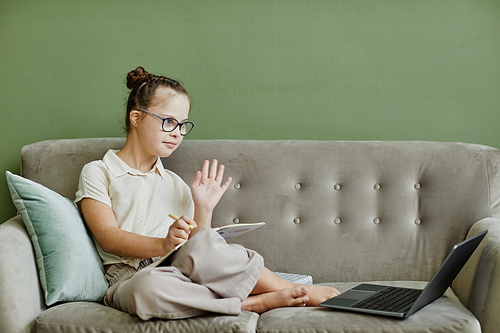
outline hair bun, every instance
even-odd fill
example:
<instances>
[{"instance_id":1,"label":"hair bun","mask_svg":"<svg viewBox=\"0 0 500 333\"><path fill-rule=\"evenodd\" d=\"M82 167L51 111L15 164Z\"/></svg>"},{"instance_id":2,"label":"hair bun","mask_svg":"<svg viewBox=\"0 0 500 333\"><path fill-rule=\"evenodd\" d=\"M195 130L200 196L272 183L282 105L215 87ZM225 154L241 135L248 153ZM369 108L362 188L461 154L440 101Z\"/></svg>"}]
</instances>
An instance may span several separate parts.
<instances>
[{"instance_id":1,"label":"hair bun","mask_svg":"<svg viewBox=\"0 0 500 333\"><path fill-rule=\"evenodd\" d=\"M129 89L133 89L136 85L140 85L141 84L148 78L149 74L141 65L134 70L130 71L127 76L127 86Z\"/></svg>"}]
</instances>

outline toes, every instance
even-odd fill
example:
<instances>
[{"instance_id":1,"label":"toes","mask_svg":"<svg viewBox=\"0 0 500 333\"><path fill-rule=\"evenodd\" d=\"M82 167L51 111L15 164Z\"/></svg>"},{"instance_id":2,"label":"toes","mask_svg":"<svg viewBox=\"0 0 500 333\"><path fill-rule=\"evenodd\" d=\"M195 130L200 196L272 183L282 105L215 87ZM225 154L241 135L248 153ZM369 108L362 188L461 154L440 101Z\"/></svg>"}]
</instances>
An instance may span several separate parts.
<instances>
[{"instance_id":1,"label":"toes","mask_svg":"<svg viewBox=\"0 0 500 333\"><path fill-rule=\"evenodd\" d=\"M292 289L294 298L295 297L300 297L306 295L308 293L308 289L305 287L296 287Z\"/></svg>"},{"instance_id":2,"label":"toes","mask_svg":"<svg viewBox=\"0 0 500 333\"><path fill-rule=\"evenodd\" d=\"M308 290L306 287L296 287L290 290L291 294L290 305L293 306L306 306L307 302L309 301L309 297L307 296Z\"/></svg>"}]
</instances>

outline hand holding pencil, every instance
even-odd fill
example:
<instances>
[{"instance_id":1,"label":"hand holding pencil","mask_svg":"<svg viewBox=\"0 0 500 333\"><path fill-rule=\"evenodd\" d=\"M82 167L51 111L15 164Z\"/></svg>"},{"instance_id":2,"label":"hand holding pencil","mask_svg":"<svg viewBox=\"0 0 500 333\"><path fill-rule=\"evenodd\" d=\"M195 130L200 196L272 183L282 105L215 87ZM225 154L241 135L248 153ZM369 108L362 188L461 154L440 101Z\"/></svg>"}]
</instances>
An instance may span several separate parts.
<instances>
[{"instance_id":1,"label":"hand holding pencil","mask_svg":"<svg viewBox=\"0 0 500 333\"><path fill-rule=\"evenodd\" d=\"M180 218L172 214L168 216L176 221L169 227L168 233L163 242L163 248L165 251L165 253L168 253L179 246L187 241L193 234L192 232L197 226L196 222L187 216L183 216Z\"/></svg>"},{"instance_id":2,"label":"hand holding pencil","mask_svg":"<svg viewBox=\"0 0 500 333\"><path fill-rule=\"evenodd\" d=\"M171 218L175 220L179 220L180 218L175 216L175 215L170 213L169 216ZM189 229L192 230L194 229L194 226L191 224L189 224Z\"/></svg>"}]
</instances>

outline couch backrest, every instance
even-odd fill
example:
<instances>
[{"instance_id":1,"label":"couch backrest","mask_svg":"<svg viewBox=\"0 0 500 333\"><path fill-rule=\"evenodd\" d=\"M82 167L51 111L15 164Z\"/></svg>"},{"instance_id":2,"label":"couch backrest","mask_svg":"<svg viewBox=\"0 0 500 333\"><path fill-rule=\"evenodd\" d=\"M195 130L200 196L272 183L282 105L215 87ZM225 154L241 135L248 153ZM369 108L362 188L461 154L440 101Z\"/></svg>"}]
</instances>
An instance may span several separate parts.
<instances>
[{"instance_id":1,"label":"couch backrest","mask_svg":"<svg viewBox=\"0 0 500 333\"><path fill-rule=\"evenodd\" d=\"M204 160L216 158L226 166L226 176L233 176L233 182L217 207L212 225L217 226L238 222L267 222L266 226L233 240L255 250L264 256L267 265L271 270L313 275L315 282L385 280L428 280L454 244L464 239L470 227L481 218L500 215L500 183L499 179L500 149L471 144L424 142L275 141L212 140L186 140L172 156L164 160L164 166L178 174L189 184ZM86 162L102 158L108 148L121 149L125 139L107 138L44 141L24 147L22 153L22 172L24 176L40 183L72 199L76 191L80 170Z\"/></svg>"}]
</instances>

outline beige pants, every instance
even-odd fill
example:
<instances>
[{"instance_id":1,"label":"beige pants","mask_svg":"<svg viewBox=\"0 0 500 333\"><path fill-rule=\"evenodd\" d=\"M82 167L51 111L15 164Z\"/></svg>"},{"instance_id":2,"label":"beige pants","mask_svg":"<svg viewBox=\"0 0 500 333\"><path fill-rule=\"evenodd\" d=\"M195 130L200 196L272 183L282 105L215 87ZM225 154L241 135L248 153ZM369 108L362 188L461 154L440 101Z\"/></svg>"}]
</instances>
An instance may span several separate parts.
<instances>
[{"instance_id":1,"label":"beige pants","mask_svg":"<svg viewBox=\"0 0 500 333\"><path fill-rule=\"evenodd\" d=\"M237 315L241 312L241 302L246 299L255 285L262 272L264 264L261 256L255 252L235 244L227 244L219 234L211 229L207 228L199 231L173 255L170 266L158 267L153 268L149 267L137 271L129 266L117 265L113 266L107 271L119 278L109 289L105 298L106 305L136 315L145 321L151 318L176 319L192 317L208 312Z\"/></svg>"}]
</instances>

